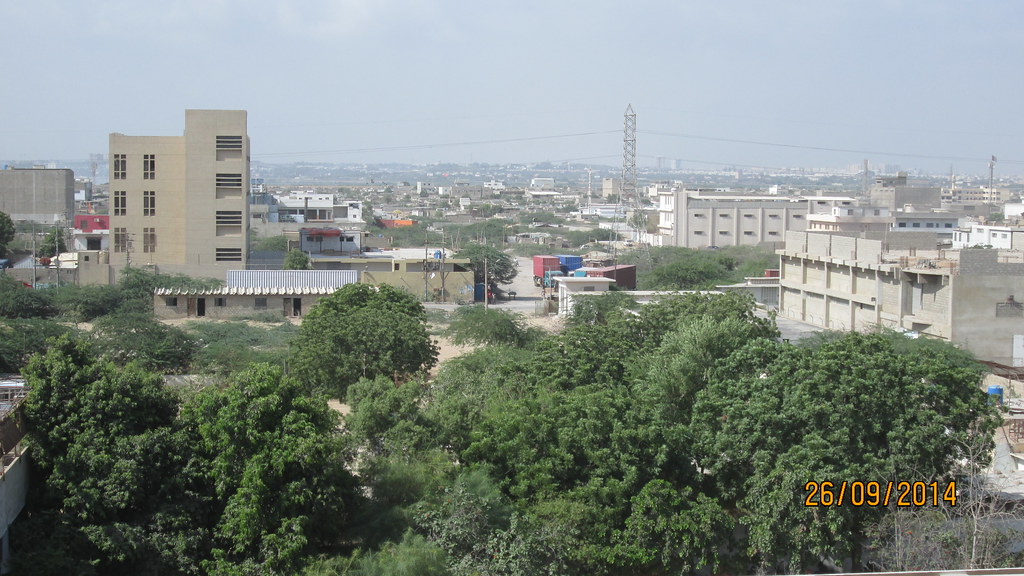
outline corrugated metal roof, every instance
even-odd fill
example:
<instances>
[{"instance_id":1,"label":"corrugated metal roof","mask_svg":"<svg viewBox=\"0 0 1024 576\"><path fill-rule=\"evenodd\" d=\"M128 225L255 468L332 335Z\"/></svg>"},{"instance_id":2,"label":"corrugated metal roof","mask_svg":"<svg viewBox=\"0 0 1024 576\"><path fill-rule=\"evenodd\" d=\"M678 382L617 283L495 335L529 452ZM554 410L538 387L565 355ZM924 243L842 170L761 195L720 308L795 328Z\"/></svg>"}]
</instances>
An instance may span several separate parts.
<instances>
[{"instance_id":1,"label":"corrugated metal roof","mask_svg":"<svg viewBox=\"0 0 1024 576\"><path fill-rule=\"evenodd\" d=\"M226 278L228 287L241 287L267 289L280 288L329 288L333 290L345 285L358 282L358 271L352 270L232 270L227 272Z\"/></svg>"},{"instance_id":2,"label":"corrugated metal roof","mask_svg":"<svg viewBox=\"0 0 1024 576\"><path fill-rule=\"evenodd\" d=\"M341 287L229 287L208 289L157 288L154 293L159 296L230 296L234 295L245 296L306 295L326 295L332 293Z\"/></svg>"}]
</instances>

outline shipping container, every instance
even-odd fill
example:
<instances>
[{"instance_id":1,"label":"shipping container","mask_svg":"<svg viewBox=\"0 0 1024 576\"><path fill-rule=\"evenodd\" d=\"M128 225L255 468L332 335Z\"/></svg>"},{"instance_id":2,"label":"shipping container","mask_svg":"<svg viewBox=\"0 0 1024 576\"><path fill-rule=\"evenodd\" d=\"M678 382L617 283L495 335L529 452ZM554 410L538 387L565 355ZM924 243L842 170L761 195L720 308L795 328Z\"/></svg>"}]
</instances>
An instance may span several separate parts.
<instances>
[{"instance_id":1,"label":"shipping container","mask_svg":"<svg viewBox=\"0 0 1024 576\"><path fill-rule=\"evenodd\" d=\"M565 274L569 275L577 269L583 266L583 257L574 255L557 255L558 260L562 270Z\"/></svg>"},{"instance_id":2,"label":"shipping container","mask_svg":"<svg viewBox=\"0 0 1024 576\"><path fill-rule=\"evenodd\" d=\"M537 255L533 257L534 286L541 286L544 281L546 273L557 270L561 270L561 264L558 257L549 255Z\"/></svg>"},{"instance_id":3,"label":"shipping container","mask_svg":"<svg viewBox=\"0 0 1024 576\"><path fill-rule=\"evenodd\" d=\"M614 280L617 287L629 290L636 290L636 265L617 265L600 269L601 276Z\"/></svg>"}]
</instances>

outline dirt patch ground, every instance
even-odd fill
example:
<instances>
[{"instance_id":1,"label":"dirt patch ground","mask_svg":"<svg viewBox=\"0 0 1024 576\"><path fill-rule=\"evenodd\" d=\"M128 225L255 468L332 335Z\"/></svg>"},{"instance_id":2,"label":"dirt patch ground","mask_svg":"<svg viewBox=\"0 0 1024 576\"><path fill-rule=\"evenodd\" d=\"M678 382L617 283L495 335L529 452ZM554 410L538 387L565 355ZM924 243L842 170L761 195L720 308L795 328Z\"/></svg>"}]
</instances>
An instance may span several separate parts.
<instances>
[{"instance_id":1,"label":"dirt patch ground","mask_svg":"<svg viewBox=\"0 0 1024 576\"><path fill-rule=\"evenodd\" d=\"M439 349L438 364L431 372L431 376L436 375L438 368L446 361L476 349L476 346L459 346L453 343L443 335L434 337ZM562 320L555 315L541 316L523 314L528 325L540 328L552 333L557 332L562 328Z\"/></svg>"}]
</instances>

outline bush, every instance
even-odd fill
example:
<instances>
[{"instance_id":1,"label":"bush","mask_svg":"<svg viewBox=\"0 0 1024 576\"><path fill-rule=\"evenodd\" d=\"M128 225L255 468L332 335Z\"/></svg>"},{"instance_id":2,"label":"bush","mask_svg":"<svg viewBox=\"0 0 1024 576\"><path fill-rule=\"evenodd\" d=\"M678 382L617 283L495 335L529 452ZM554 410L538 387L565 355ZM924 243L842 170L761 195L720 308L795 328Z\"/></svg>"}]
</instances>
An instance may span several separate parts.
<instances>
[{"instance_id":1,"label":"bush","mask_svg":"<svg viewBox=\"0 0 1024 576\"><path fill-rule=\"evenodd\" d=\"M539 333L527 325L522 315L507 311L479 306L459 307L446 333L455 344L507 345L522 347L537 339Z\"/></svg>"},{"instance_id":2,"label":"bush","mask_svg":"<svg viewBox=\"0 0 1024 576\"><path fill-rule=\"evenodd\" d=\"M46 291L32 289L23 285L20 281L5 275L0 275L0 318L46 318L52 316L55 312L52 301Z\"/></svg>"}]
</instances>

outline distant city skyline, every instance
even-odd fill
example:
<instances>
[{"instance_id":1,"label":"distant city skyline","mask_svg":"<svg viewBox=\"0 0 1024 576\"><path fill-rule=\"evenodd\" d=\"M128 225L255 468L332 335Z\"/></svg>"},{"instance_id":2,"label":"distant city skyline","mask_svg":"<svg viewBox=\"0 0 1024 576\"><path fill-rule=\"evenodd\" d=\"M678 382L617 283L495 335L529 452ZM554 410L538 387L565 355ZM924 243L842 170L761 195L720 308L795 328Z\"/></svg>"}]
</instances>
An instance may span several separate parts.
<instances>
[{"instance_id":1,"label":"distant city skyline","mask_svg":"<svg viewBox=\"0 0 1024 576\"><path fill-rule=\"evenodd\" d=\"M87 159L91 153L107 153L108 133L178 136L186 109L247 109L253 161L275 163L303 161L342 163L621 163L623 113L630 104L637 113L637 162L642 167L670 161L690 169L846 168L868 160L871 166L896 165L909 171L986 175L994 155L996 177L1024 175L1023 117L1015 112L1024 79L1015 70L1024 53L1017 29L1024 6L1012 0L980 2L886 0L681 2L655 0L625 3L606 0L545 3L533 0L460 5L439 0L239 0L156 2L41 0L29 3L0 2L0 50L8 66L0 95L0 163Z\"/></svg>"}]
</instances>

